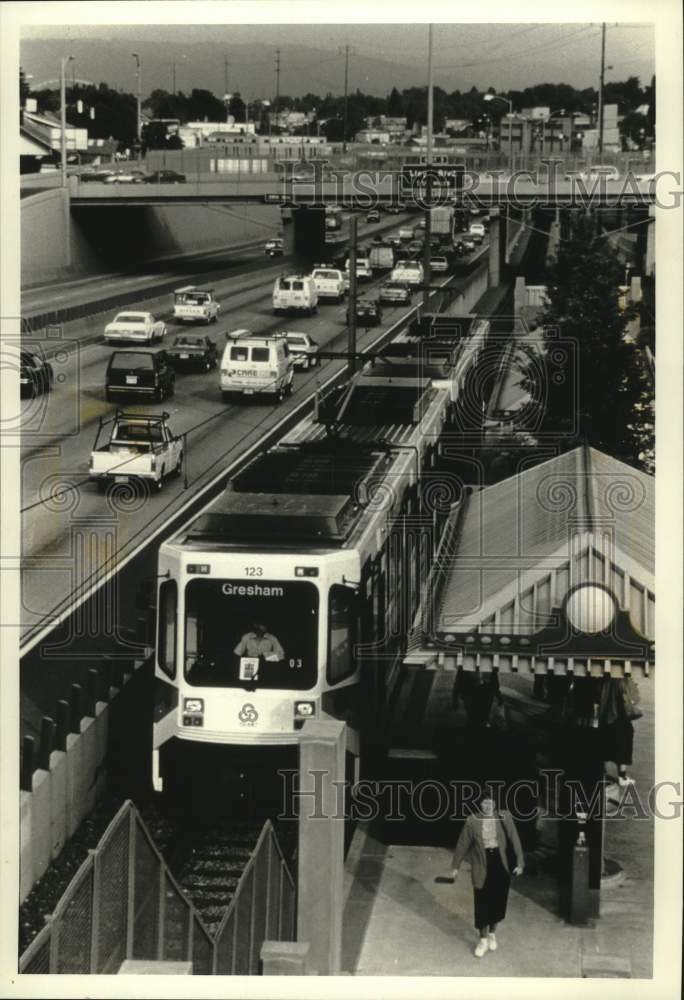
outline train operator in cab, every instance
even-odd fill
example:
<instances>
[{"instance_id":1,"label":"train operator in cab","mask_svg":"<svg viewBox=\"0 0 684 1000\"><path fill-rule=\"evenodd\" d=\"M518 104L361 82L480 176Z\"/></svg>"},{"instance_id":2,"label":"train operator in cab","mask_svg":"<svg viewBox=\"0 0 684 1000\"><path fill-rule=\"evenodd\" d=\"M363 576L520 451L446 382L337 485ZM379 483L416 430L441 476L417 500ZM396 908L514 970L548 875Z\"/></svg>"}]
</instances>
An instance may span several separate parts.
<instances>
[{"instance_id":1,"label":"train operator in cab","mask_svg":"<svg viewBox=\"0 0 684 1000\"><path fill-rule=\"evenodd\" d=\"M240 657L263 657L264 661L275 662L284 660L285 656L284 651L277 637L267 631L266 626L260 623L253 623L251 631L246 632L241 638L234 650L235 654Z\"/></svg>"}]
</instances>

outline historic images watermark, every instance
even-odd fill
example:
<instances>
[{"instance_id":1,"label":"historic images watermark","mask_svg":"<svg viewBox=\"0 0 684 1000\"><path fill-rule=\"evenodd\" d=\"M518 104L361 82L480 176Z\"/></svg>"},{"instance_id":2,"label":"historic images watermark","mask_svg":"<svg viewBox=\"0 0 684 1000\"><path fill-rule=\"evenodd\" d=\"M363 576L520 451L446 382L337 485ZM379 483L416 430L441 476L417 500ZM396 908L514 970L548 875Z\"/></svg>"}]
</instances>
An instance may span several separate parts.
<instances>
[{"instance_id":1,"label":"historic images watermark","mask_svg":"<svg viewBox=\"0 0 684 1000\"><path fill-rule=\"evenodd\" d=\"M600 203L603 207L631 206L645 208L679 209L682 199L681 174L677 171L663 170L643 175L630 171L617 180L592 172L566 174L561 160L542 160L537 170L484 171L462 168L419 165L409 165L397 170L357 170L339 169L322 164L313 165L304 160L295 164L291 178L283 180L283 193L266 196L270 202L285 198L295 204L311 204L317 201L353 201L360 209L370 209L383 201L400 202L405 198L422 210L456 204L465 208L489 209L499 206L516 209L549 208L559 205L587 209Z\"/></svg>"},{"instance_id":2,"label":"historic images watermark","mask_svg":"<svg viewBox=\"0 0 684 1000\"><path fill-rule=\"evenodd\" d=\"M641 793L633 783L621 790L617 800L606 796L606 791L613 783L606 778L588 787L581 780L569 777L560 769L540 769L535 779L523 779L508 783L494 779L483 782L472 780L361 780L354 783L332 779L325 769L309 770L310 786L300 787L300 772L295 769L279 769L282 795L279 819L338 819L368 822L381 819L389 822L418 821L427 823L464 820L476 807L483 795L494 797L500 808L510 812L518 821L575 819L580 815L590 818L601 815L609 820L659 820L680 819L683 804L680 782L660 781Z\"/></svg>"}]
</instances>

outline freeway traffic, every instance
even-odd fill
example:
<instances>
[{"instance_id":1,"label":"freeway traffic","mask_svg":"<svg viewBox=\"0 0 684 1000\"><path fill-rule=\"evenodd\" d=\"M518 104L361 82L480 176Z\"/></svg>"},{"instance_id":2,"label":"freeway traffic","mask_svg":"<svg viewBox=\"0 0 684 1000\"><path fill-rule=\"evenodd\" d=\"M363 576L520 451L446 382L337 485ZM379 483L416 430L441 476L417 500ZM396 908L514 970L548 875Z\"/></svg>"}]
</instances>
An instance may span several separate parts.
<instances>
[{"instance_id":1,"label":"freeway traffic","mask_svg":"<svg viewBox=\"0 0 684 1000\"><path fill-rule=\"evenodd\" d=\"M89 460L100 419L110 417L118 405L104 400L105 370L113 349L103 343L101 316L65 326L63 338L74 341L78 349L55 356L56 391L23 402L22 473L22 597L24 638L42 623L60 599L69 596L93 573L99 573L105 560L145 539L230 462L311 397L317 388L342 368L342 361L329 361L312 370L296 371L293 395L278 407L269 402L225 404L220 394L217 371L177 374L175 396L160 404L135 402L135 410L145 413L167 411L173 434L184 436L187 490L183 478L169 480L159 497L138 483L116 484L104 498L88 479ZM249 280L242 274L214 284L221 307L219 322L207 329L221 351L227 331L242 327L263 333L294 329L311 335L324 350L346 350L346 304L320 306L317 315L287 319L273 316L270 302L274 276L283 270L283 259L268 264L262 259ZM382 325L370 331L359 330L358 349L364 350L408 312L407 306L385 307ZM168 329L163 347L183 328L173 320L169 295L157 302L142 299L130 308L147 308L165 321ZM375 294L384 277L360 288L362 295Z\"/></svg>"}]
</instances>

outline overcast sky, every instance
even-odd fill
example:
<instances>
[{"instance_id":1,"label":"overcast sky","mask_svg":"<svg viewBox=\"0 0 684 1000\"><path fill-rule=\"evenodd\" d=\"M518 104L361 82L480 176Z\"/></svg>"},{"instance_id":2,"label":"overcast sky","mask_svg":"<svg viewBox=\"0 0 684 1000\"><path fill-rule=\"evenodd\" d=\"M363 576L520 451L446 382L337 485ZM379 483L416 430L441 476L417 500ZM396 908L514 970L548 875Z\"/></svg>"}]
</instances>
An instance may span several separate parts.
<instances>
[{"instance_id":1,"label":"overcast sky","mask_svg":"<svg viewBox=\"0 0 684 1000\"><path fill-rule=\"evenodd\" d=\"M55 54L70 42L79 44L79 72L92 77L96 70L83 64L84 42L109 39L113 56L120 47L122 57L129 61L132 40L144 58L144 44L170 43L174 48L186 42L193 48L209 41L224 46L234 75L255 70L249 65L252 45L273 47L273 56L267 53L261 72L272 76L275 47L281 47L281 93L298 93L303 82L302 75L310 77L308 88L318 93L328 88L339 92L342 57L337 50L348 43L353 49L350 64L350 85L363 89L364 80L354 76L354 62L378 61L377 71L370 74L376 84L393 85L391 64L402 64L416 85L424 84L427 47L427 25L390 24L224 25L159 25L35 26L22 28L22 40L55 39ZM473 86L521 89L539 82L565 82L578 87L597 86L600 60L600 24L521 24L437 24L435 31L435 82L449 89ZM608 26L606 50L607 80L622 80L637 75L644 86L655 71L654 34L651 25L613 24ZM22 62L33 46L22 45ZM303 52L302 46L312 48L310 61ZM148 81L164 87L168 81ZM125 81L107 80L115 86ZM295 47L288 62L288 48Z\"/></svg>"}]
</instances>

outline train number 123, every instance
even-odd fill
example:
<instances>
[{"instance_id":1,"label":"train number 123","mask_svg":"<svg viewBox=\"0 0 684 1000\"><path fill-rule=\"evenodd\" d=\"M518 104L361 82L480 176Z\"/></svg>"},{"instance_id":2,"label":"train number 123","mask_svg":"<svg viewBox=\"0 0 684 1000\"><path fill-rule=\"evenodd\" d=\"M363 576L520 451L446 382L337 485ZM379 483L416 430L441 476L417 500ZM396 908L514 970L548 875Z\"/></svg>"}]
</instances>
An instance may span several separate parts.
<instances>
[{"instance_id":1,"label":"train number 123","mask_svg":"<svg viewBox=\"0 0 684 1000\"><path fill-rule=\"evenodd\" d=\"M248 577L261 577L263 574L263 568L258 566L245 566L245 572Z\"/></svg>"}]
</instances>

